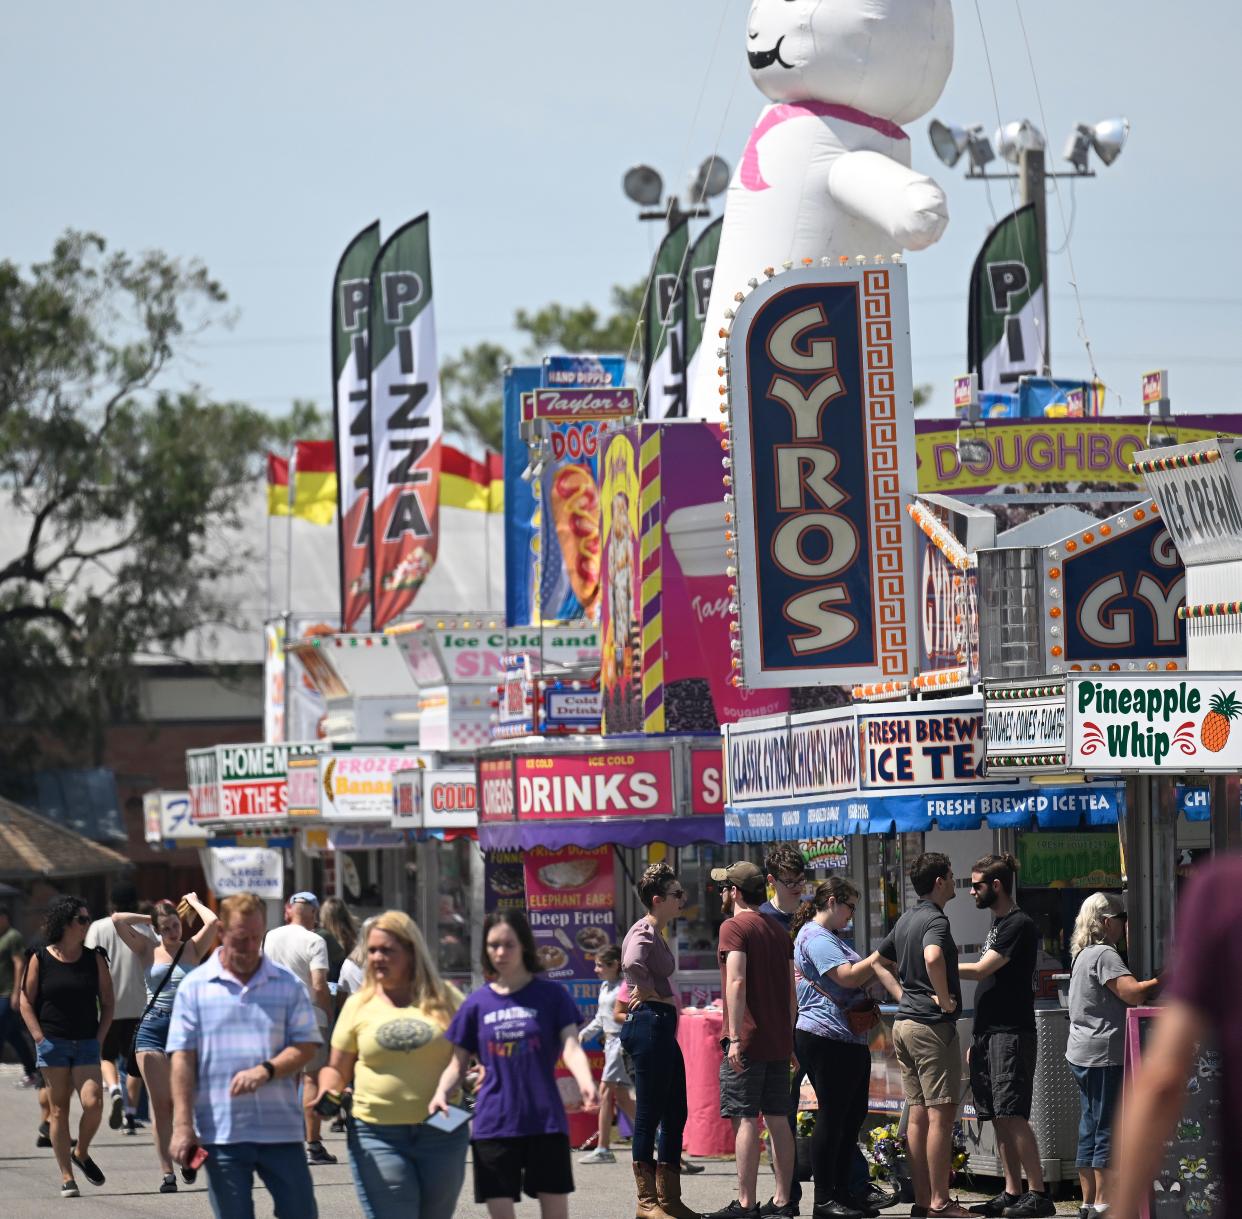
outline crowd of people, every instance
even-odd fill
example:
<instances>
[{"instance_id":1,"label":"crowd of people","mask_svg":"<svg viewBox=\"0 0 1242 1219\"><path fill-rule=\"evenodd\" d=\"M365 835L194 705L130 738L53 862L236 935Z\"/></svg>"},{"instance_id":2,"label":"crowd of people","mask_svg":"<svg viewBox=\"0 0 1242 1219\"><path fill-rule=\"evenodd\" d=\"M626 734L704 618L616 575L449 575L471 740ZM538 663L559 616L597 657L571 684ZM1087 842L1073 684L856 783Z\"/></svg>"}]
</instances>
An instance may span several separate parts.
<instances>
[{"instance_id":1,"label":"crowd of people","mask_svg":"<svg viewBox=\"0 0 1242 1219\"><path fill-rule=\"evenodd\" d=\"M391 909L358 925L342 902L299 891L284 906L284 926L268 931L265 903L248 894L226 898L215 913L193 893L141 910L129 890L114 891L110 916L95 921L80 899L58 896L47 909L41 942L27 950L0 907L0 1044L11 1043L45 1110L37 1142L52 1149L65 1198L106 1180L90 1149L106 1112L112 1129L137 1130L140 1085L145 1085L162 1193L205 1174L213 1212L230 1218L251 1216L256 1175L273 1196L276 1216L315 1219L312 1167L336 1162L319 1137L323 1119L345 1132L356 1196L367 1219L450 1219L463 1187L469 1149L474 1199L495 1219L511 1219L522 1196L537 1199L542 1219L566 1219L574 1181L567 1115L554 1069L562 1062L587 1108L600 1110L598 1144L582 1165L609 1163L614 1109L630 1118L637 1219L700 1219L681 1197L688 1106L673 955L666 933L685 905L686 891L667 862L643 872L636 886L644 911L618 946L598 951L599 1011L584 1027L566 988L543 978L530 925L521 911L490 912L482 925L482 986L466 996L444 980L415 921ZM895 1200L871 1184L860 1146L870 1079L869 1037L883 1000L897 1003L892 1038L902 1077L914 1216L1052 1216L1030 1115L1037 1058L1033 988L1039 931L1015 901L1016 862L1009 856L985 855L971 870L970 893L993 917L978 961L960 962L945 909L958 890L949 858L926 852L909 869L917 902L865 959L847 938L861 895L844 875L823 880L806 896L805 862L792 844L771 849L762 868L744 859L712 871L725 914L718 945L723 1013L718 1102L735 1138L737 1197L702 1219L756 1219L800 1213L793 1124L804 1077L819 1098L811 1150L815 1219L862 1219ZM1083 904L1073 931L1067 1060L1082 1094L1078 1162L1085 1219L1102 1219L1117 1186L1110 1178L1126 1006L1148 1002L1158 982L1135 980L1118 951L1127 918L1118 898L1094 893ZM1005 1184L996 1197L967 1209L949 1195L953 1131L963 1090L963 1057L977 1116L994 1124ZM973 1037L963 1056L957 1032L964 979L976 982ZM761 1122L766 1127L774 1182L771 1197L760 1203ZM604 1042L604 1067L598 1087L581 1042L597 1035ZM73 1138L68 1114L75 1093L81 1110Z\"/></svg>"}]
</instances>

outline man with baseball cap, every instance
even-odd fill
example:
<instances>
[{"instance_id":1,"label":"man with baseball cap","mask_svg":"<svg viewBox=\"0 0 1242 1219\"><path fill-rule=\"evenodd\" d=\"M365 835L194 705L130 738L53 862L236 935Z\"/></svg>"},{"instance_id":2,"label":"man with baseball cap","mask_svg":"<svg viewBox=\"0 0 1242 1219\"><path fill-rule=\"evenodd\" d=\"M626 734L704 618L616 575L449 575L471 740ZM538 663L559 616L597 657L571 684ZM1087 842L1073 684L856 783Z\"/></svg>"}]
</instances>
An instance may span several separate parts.
<instances>
[{"instance_id":1,"label":"man with baseball cap","mask_svg":"<svg viewBox=\"0 0 1242 1219\"><path fill-rule=\"evenodd\" d=\"M308 1164L335 1164L337 1159L324 1148L320 1137L321 1117L307 1102L316 1098L318 1071L327 1064L332 1003L327 983L329 963L326 941L314 931L318 921L319 899L310 891L300 891L290 896L285 908L285 926L268 931L262 951L272 962L285 968L301 981L311 999L322 1040L313 1057L304 1065L303 1098Z\"/></svg>"},{"instance_id":2,"label":"man with baseball cap","mask_svg":"<svg viewBox=\"0 0 1242 1219\"><path fill-rule=\"evenodd\" d=\"M762 1216L796 1214L789 1201L795 1154L794 1136L788 1123L789 1081L796 1007L791 938L779 922L758 911L767 896L764 872L750 861L738 861L725 868L712 869L711 880L721 885L723 912L729 916L720 929L718 954L721 968L724 1015L723 1060L720 1071L721 1113L733 1122L738 1180L738 1199L705 1219L758 1219ZM774 1198L762 1206L758 1205L757 1190L760 1144L758 1117L763 1114L771 1138L776 1182Z\"/></svg>"}]
</instances>

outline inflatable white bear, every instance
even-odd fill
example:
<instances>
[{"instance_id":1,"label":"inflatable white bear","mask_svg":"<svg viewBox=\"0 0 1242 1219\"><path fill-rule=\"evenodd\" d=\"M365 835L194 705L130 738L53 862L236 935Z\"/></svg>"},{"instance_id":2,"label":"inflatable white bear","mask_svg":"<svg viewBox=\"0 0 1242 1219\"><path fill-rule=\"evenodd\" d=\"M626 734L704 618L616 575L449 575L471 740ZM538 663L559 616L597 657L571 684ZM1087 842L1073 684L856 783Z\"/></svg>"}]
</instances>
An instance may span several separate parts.
<instances>
[{"instance_id":1,"label":"inflatable white bear","mask_svg":"<svg viewBox=\"0 0 1242 1219\"><path fill-rule=\"evenodd\" d=\"M747 280L787 260L881 254L927 247L940 238L948 220L945 196L935 181L911 170L909 140L901 126L927 113L939 98L953 63L953 21L950 0L754 0L748 17L747 50L752 79L772 103L761 112L730 186L703 339L714 353L726 309ZM700 358L688 403L691 417L715 418L719 403L717 359Z\"/></svg>"}]
</instances>

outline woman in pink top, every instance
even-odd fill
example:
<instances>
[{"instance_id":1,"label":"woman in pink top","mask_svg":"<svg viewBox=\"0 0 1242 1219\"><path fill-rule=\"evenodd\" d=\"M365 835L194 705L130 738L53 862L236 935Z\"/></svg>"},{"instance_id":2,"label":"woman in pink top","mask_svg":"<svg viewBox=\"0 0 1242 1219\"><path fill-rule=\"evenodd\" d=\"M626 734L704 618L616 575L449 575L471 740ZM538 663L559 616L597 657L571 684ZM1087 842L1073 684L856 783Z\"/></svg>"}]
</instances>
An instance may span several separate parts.
<instances>
[{"instance_id":1,"label":"woman in pink top","mask_svg":"<svg viewBox=\"0 0 1242 1219\"><path fill-rule=\"evenodd\" d=\"M673 996L674 957L663 932L682 911L686 894L668 863L658 863L647 868L638 884L638 893L647 913L632 926L622 944L622 968L630 990L629 1019L622 1025L620 1040L633 1065L635 1112L632 1152L637 1195L636 1219L698 1219L697 1214L682 1203L680 1188L682 1137L687 1118L686 1078L683 1057L676 1038L678 1012ZM656 1130L660 1131L657 1163Z\"/></svg>"}]
</instances>

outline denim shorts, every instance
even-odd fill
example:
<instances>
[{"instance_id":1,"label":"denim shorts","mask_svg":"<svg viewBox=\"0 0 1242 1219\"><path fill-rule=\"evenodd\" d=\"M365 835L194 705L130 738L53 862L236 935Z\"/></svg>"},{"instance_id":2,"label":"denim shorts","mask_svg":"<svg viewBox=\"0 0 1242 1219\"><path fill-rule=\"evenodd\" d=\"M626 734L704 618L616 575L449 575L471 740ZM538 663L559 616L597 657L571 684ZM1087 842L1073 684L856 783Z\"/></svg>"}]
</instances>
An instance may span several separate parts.
<instances>
[{"instance_id":1,"label":"denim shorts","mask_svg":"<svg viewBox=\"0 0 1242 1219\"><path fill-rule=\"evenodd\" d=\"M100 1064L100 1045L96 1038L77 1040L44 1038L36 1044L37 1064L39 1068L65 1068L93 1066Z\"/></svg>"},{"instance_id":2,"label":"denim shorts","mask_svg":"<svg viewBox=\"0 0 1242 1219\"><path fill-rule=\"evenodd\" d=\"M153 1008L143 1018L138 1028L134 1041L134 1052L166 1052L166 1045L171 1022L171 1010L163 1010L159 1008Z\"/></svg>"}]
</instances>

